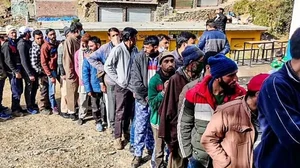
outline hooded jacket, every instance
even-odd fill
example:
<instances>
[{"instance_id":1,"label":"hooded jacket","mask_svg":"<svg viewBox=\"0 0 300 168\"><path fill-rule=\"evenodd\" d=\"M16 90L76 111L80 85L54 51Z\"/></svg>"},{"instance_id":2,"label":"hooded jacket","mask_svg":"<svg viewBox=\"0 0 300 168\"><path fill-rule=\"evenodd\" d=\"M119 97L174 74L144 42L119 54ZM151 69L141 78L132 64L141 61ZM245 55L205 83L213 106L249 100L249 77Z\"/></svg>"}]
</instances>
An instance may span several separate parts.
<instances>
[{"instance_id":1,"label":"hooded jacket","mask_svg":"<svg viewBox=\"0 0 300 168\"><path fill-rule=\"evenodd\" d=\"M208 74L204 79L193 88L189 90L186 94L184 103L181 109L180 114L178 118L178 139L181 152L183 157L186 158L193 156L193 158L201 162L202 165L207 167L209 163L209 157L205 150L200 143L200 139L206 128L217 106L216 101L214 97L211 93L209 88L209 84L213 78ZM237 84L235 87L235 93L232 95L225 95L223 103L230 101L238 97L246 94L246 90Z\"/></svg>"}]
</instances>

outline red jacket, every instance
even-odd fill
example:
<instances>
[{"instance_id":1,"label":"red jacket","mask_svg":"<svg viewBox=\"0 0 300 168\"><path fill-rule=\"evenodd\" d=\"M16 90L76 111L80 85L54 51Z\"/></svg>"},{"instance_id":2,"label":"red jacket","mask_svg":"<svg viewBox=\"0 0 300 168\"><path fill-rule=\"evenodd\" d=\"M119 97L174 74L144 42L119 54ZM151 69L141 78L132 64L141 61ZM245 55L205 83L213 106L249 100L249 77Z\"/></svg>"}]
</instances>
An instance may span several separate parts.
<instances>
[{"instance_id":1,"label":"red jacket","mask_svg":"<svg viewBox=\"0 0 300 168\"><path fill-rule=\"evenodd\" d=\"M56 72L57 68L57 59L58 55L57 53L58 43L54 44L51 44L45 40L45 42L41 47L41 63L42 67L45 72L47 76L51 75L51 71L55 70Z\"/></svg>"}]
</instances>

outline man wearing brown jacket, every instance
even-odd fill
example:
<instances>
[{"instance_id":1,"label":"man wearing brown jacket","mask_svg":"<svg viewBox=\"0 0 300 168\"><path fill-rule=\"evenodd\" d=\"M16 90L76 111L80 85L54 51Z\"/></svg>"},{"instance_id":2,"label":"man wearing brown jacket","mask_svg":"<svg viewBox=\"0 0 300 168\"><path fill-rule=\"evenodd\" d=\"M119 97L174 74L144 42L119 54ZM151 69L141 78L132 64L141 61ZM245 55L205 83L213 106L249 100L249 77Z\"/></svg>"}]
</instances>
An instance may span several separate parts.
<instances>
[{"instance_id":1,"label":"man wearing brown jacket","mask_svg":"<svg viewBox=\"0 0 300 168\"><path fill-rule=\"evenodd\" d=\"M75 121L77 118L75 114L76 112L75 107L77 102L78 96L78 76L76 75L74 63L74 57L75 53L80 47L80 38L83 33L82 32L82 24L79 22L73 22L70 27L70 33L65 41L64 50L64 55L63 64L66 75L67 93L66 100L67 98L67 104L68 112L66 113L62 113L63 118L70 118Z\"/></svg>"},{"instance_id":2,"label":"man wearing brown jacket","mask_svg":"<svg viewBox=\"0 0 300 168\"><path fill-rule=\"evenodd\" d=\"M253 167L253 155L254 143L258 138L258 132L259 128L257 116L258 116L257 107L257 100L261 86L265 80L269 75L267 74L259 74L251 79L247 87L248 90L245 96L239 97L234 100L229 102L222 105L217 108L215 113L209 123L201 139L201 143L206 151L211 157L213 160L213 168L223 168L227 167L234 168L238 168Z\"/></svg>"},{"instance_id":3,"label":"man wearing brown jacket","mask_svg":"<svg viewBox=\"0 0 300 168\"><path fill-rule=\"evenodd\" d=\"M57 77L57 59L58 55L57 50L59 44L56 40L56 34L54 29L47 29L46 32L46 36L44 44L41 47L41 56L40 54L41 60L41 65L43 69L43 70L48 77L48 93L52 111L53 114L59 114L57 103L55 99L55 85Z\"/></svg>"}]
</instances>

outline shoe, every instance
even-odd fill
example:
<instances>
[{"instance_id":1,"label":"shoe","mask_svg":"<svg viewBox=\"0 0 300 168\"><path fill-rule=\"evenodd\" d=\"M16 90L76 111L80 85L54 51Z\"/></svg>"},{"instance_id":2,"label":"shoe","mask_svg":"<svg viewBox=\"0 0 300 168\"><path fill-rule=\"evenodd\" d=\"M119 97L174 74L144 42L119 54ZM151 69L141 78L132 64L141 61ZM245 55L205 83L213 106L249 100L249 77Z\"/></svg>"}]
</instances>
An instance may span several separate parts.
<instances>
[{"instance_id":1,"label":"shoe","mask_svg":"<svg viewBox=\"0 0 300 168\"><path fill-rule=\"evenodd\" d=\"M78 118L76 114L69 114L70 116L70 120L71 118L73 122L74 121L78 120Z\"/></svg>"},{"instance_id":2,"label":"shoe","mask_svg":"<svg viewBox=\"0 0 300 168\"><path fill-rule=\"evenodd\" d=\"M38 112L38 111L32 108L27 108L27 113L31 114L34 115L32 114L37 114Z\"/></svg>"},{"instance_id":3,"label":"shoe","mask_svg":"<svg viewBox=\"0 0 300 168\"><path fill-rule=\"evenodd\" d=\"M2 105L0 105L0 111L5 111L9 109L9 108Z\"/></svg>"},{"instance_id":4,"label":"shoe","mask_svg":"<svg viewBox=\"0 0 300 168\"><path fill-rule=\"evenodd\" d=\"M96 130L99 132L103 132L103 127L101 123L99 122L97 123L96 124Z\"/></svg>"},{"instance_id":5,"label":"shoe","mask_svg":"<svg viewBox=\"0 0 300 168\"><path fill-rule=\"evenodd\" d=\"M150 156L152 156L153 152L153 150L146 149L146 154Z\"/></svg>"},{"instance_id":6,"label":"shoe","mask_svg":"<svg viewBox=\"0 0 300 168\"><path fill-rule=\"evenodd\" d=\"M140 157L136 156L135 156L131 164L131 167L134 168L138 168L142 163L142 157L138 156Z\"/></svg>"},{"instance_id":7,"label":"shoe","mask_svg":"<svg viewBox=\"0 0 300 168\"><path fill-rule=\"evenodd\" d=\"M32 108L38 111L39 109L38 105L36 104L34 104Z\"/></svg>"},{"instance_id":8,"label":"shoe","mask_svg":"<svg viewBox=\"0 0 300 168\"><path fill-rule=\"evenodd\" d=\"M121 138L117 138L116 140L115 138L114 145L115 149L118 150L122 150L123 148L122 142Z\"/></svg>"},{"instance_id":9,"label":"shoe","mask_svg":"<svg viewBox=\"0 0 300 168\"><path fill-rule=\"evenodd\" d=\"M80 118L79 118L77 122L79 126L80 125L83 125L84 121L84 119Z\"/></svg>"},{"instance_id":10,"label":"shoe","mask_svg":"<svg viewBox=\"0 0 300 168\"><path fill-rule=\"evenodd\" d=\"M41 113L45 115L50 115L51 114L51 110L47 109L43 109L42 108Z\"/></svg>"},{"instance_id":11,"label":"shoe","mask_svg":"<svg viewBox=\"0 0 300 168\"><path fill-rule=\"evenodd\" d=\"M130 153L134 154L135 149L133 145L130 145L129 149Z\"/></svg>"},{"instance_id":12,"label":"shoe","mask_svg":"<svg viewBox=\"0 0 300 168\"><path fill-rule=\"evenodd\" d=\"M17 117L23 117L25 115L23 113L17 110L18 111L13 111L12 114L12 116Z\"/></svg>"},{"instance_id":13,"label":"shoe","mask_svg":"<svg viewBox=\"0 0 300 168\"><path fill-rule=\"evenodd\" d=\"M3 112L0 112L0 119L3 120L7 120L11 118L12 118L12 116Z\"/></svg>"},{"instance_id":14,"label":"shoe","mask_svg":"<svg viewBox=\"0 0 300 168\"><path fill-rule=\"evenodd\" d=\"M56 115L59 115L59 111L57 107L55 107L52 109L52 113Z\"/></svg>"},{"instance_id":15,"label":"shoe","mask_svg":"<svg viewBox=\"0 0 300 168\"><path fill-rule=\"evenodd\" d=\"M61 117L68 119L70 118L70 115L66 113L61 113Z\"/></svg>"}]
</instances>

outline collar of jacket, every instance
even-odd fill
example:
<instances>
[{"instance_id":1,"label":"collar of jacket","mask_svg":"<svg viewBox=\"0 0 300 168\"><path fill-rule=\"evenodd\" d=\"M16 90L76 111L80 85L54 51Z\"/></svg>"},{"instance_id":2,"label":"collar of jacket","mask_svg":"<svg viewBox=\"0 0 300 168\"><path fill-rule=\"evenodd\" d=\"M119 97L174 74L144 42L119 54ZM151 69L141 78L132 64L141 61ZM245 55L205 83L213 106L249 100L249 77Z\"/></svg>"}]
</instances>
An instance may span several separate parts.
<instances>
[{"instance_id":1,"label":"collar of jacket","mask_svg":"<svg viewBox=\"0 0 300 168\"><path fill-rule=\"evenodd\" d=\"M176 72L177 73L182 76L183 76L186 81L188 81L188 83L192 81L192 79L185 73L184 68L185 67L179 67Z\"/></svg>"},{"instance_id":2,"label":"collar of jacket","mask_svg":"<svg viewBox=\"0 0 300 168\"><path fill-rule=\"evenodd\" d=\"M285 65L285 67L290 78L295 81L295 82L300 83L300 79L297 74L293 69L291 65L291 61L288 61Z\"/></svg>"}]
</instances>

